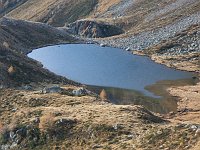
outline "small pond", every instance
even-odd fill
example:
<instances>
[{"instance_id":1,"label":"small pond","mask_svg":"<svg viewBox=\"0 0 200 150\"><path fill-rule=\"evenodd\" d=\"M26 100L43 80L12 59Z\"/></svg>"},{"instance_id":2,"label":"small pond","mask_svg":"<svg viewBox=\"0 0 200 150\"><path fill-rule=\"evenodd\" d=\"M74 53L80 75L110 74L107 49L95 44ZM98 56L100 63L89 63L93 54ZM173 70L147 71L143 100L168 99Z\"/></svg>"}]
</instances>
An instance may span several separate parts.
<instances>
[{"instance_id":1,"label":"small pond","mask_svg":"<svg viewBox=\"0 0 200 150\"><path fill-rule=\"evenodd\" d=\"M134 95L140 95L137 101L138 104L147 102L146 103L148 107L150 105L147 97L149 97L149 100L153 99L157 101L164 95L153 92L150 87L160 81L169 81L175 84L177 80L184 82L185 79L187 83L191 81L192 84L194 74L188 72L180 71L169 68L163 65L158 64L154 62L147 57L134 55L121 49L114 48L108 47L101 47L97 45L89 44L65 44L61 45L49 46L37 49L30 53L28 56L42 63L44 67L57 74L64 76L69 79L88 85L93 85L89 88L99 92L99 91L103 89L107 89L108 94L113 102L118 104L122 104L131 103L131 99L134 99ZM171 108L164 110L164 103L163 107L163 112L173 110L177 108ZM158 108L160 109L154 111L162 112L162 108ZM157 107L161 107L160 101L158 105L154 105ZM126 98L124 98L123 93L126 93ZM140 97L145 97L144 99Z\"/></svg>"}]
</instances>

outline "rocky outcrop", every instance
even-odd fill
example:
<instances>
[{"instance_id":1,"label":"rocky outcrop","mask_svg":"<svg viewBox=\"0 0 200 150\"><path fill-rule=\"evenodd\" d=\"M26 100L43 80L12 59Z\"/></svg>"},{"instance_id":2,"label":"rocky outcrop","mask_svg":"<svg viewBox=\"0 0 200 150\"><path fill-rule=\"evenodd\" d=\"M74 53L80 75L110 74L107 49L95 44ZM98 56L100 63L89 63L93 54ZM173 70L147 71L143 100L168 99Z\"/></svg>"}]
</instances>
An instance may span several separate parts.
<instances>
[{"instance_id":1,"label":"rocky outcrop","mask_svg":"<svg viewBox=\"0 0 200 150\"><path fill-rule=\"evenodd\" d=\"M67 31L73 34L79 35L83 37L92 38L99 38L108 37L121 34L123 33L123 30L120 28L116 26L109 24L101 22L92 21L88 20L80 20L68 25L67 27Z\"/></svg>"}]
</instances>

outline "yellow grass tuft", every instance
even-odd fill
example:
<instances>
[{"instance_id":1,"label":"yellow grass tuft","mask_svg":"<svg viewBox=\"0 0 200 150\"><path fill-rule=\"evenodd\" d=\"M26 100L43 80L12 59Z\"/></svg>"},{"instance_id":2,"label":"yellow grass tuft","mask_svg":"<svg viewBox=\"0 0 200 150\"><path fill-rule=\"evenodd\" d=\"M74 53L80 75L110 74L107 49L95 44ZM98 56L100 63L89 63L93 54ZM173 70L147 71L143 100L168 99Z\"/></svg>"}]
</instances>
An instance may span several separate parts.
<instances>
[{"instance_id":1,"label":"yellow grass tuft","mask_svg":"<svg viewBox=\"0 0 200 150\"><path fill-rule=\"evenodd\" d=\"M100 98L103 100L106 100L107 99L107 95L105 90L103 89L100 94Z\"/></svg>"},{"instance_id":2,"label":"yellow grass tuft","mask_svg":"<svg viewBox=\"0 0 200 150\"><path fill-rule=\"evenodd\" d=\"M48 130L53 128L55 120L54 121L55 116L51 113L50 113L43 115L40 119L39 128L41 132L47 132Z\"/></svg>"},{"instance_id":3,"label":"yellow grass tuft","mask_svg":"<svg viewBox=\"0 0 200 150\"><path fill-rule=\"evenodd\" d=\"M16 70L12 65L7 69L9 70L7 70L10 75L13 75L16 71Z\"/></svg>"}]
</instances>

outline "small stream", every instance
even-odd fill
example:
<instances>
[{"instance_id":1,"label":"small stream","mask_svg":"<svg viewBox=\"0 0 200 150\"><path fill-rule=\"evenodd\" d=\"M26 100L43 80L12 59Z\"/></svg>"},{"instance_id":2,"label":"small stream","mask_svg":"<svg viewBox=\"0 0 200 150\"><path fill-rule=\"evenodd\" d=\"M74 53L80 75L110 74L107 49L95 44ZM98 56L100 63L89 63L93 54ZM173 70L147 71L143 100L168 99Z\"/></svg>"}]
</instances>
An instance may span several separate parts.
<instances>
[{"instance_id":1,"label":"small stream","mask_svg":"<svg viewBox=\"0 0 200 150\"><path fill-rule=\"evenodd\" d=\"M89 44L65 44L45 47L34 50L32 53L28 54L28 56L42 63L44 67L57 74L64 76L69 79L79 82L83 84L90 85L88 88L99 93L103 88L107 94L109 99L114 103L119 104L141 104L153 111L165 113L171 111L175 111L177 106L176 101L171 98L167 93L162 91L158 92L154 91L153 89L159 90L164 89L166 85L193 84L194 84L193 78L194 74L187 72L175 70L154 62L147 57L134 55L121 49L114 48L108 47L101 47L97 45ZM160 89L156 84L161 81L165 81L164 84L160 84ZM167 106L166 103L171 103Z\"/></svg>"}]
</instances>

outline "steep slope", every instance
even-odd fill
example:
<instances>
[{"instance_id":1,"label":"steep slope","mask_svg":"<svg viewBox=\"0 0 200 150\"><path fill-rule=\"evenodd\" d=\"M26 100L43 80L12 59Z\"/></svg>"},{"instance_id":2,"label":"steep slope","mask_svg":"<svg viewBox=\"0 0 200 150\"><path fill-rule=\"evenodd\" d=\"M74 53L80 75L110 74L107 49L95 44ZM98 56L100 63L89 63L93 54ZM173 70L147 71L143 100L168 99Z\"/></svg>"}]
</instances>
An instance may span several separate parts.
<instances>
[{"instance_id":1,"label":"steep slope","mask_svg":"<svg viewBox=\"0 0 200 150\"><path fill-rule=\"evenodd\" d=\"M98 5L94 11L93 16L95 18L100 18L109 19L109 18L116 23L124 24L121 26L126 29L129 30L131 29L141 33L141 30L148 30L172 23L173 23L181 18L183 18L199 12L200 2L197 0L193 0L189 1L185 0L155 0L149 1L143 0L139 1L135 0L119 0L117 1L111 1L113 2L111 6L107 7L104 6L105 1L100 1ZM102 8L107 8L105 9Z\"/></svg>"},{"instance_id":2,"label":"steep slope","mask_svg":"<svg viewBox=\"0 0 200 150\"><path fill-rule=\"evenodd\" d=\"M1 0L0 3L0 17L4 15L14 9L22 4L28 0Z\"/></svg>"},{"instance_id":3,"label":"steep slope","mask_svg":"<svg viewBox=\"0 0 200 150\"><path fill-rule=\"evenodd\" d=\"M49 83L54 82L59 82L63 81L67 83L73 84L75 83L63 78L59 77L45 69L43 69L41 64L29 58L25 55L33 49L42 46L50 44L63 43L74 43L78 41L80 42L79 40L72 37L65 32L47 25L40 23L27 22L19 20L13 20L6 18L2 18L0 21L0 64L1 68L0 77L0 85L4 87L11 86L20 86L24 84L28 84L32 82L38 83L39 82L44 82L44 81Z\"/></svg>"},{"instance_id":4,"label":"steep slope","mask_svg":"<svg viewBox=\"0 0 200 150\"><path fill-rule=\"evenodd\" d=\"M139 1L128 1L123 0L123 1L110 7L105 11L101 11L97 8L94 12L95 16L93 17L96 19L108 21L121 27L127 32L123 35L118 38L116 37L117 43L122 44L126 47L130 47L132 49L137 49L141 50L150 46L158 43L162 40L165 40L175 35L175 34L184 30L191 26L191 25L200 23L200 2L197 0L188 1L184 0L171 0L163 1L153 0L147 3L145 0ZM125 11L121 11L122 8ZM121 37L123 40L120 41Z\"/></svg>"},{"instance_id":5,"label":"steep slope","mask_svg":"<svg viewBox=\"0 0 200 150\"><path fill-rule=\"evenodd\" d=\"M2 18L1 20L0 18L0 39L1 43L0 44L4 44L12 50L21 51L25 53L29 52L31 49L42 46L50 44L66 42L71 43L76 41L77 40L65 32L56 28L50 26L45 24L39 23L30 22L19 20L10 19L6 18Z\"/></svg>"},{"instance_id":6,"label":"steep slope","mask_svg":"<svg viewBox=\"0 0 200 150\"><path fill-rule=\"evenodd\" d=\"M28 0L28 1L11 12L6 16L10 17L14 18L41 22L50 24L54 26L64 26L66 22L67 23L70 23L76 21L76 20L86 16L91 12L97 3L97 0L41 0Z\"/></svg>"}]
</instances>

